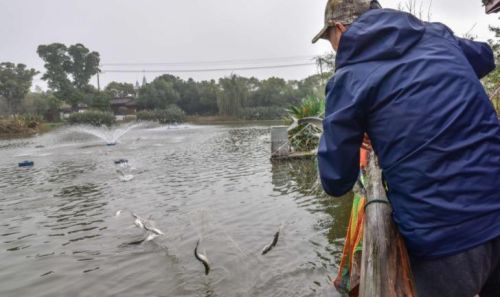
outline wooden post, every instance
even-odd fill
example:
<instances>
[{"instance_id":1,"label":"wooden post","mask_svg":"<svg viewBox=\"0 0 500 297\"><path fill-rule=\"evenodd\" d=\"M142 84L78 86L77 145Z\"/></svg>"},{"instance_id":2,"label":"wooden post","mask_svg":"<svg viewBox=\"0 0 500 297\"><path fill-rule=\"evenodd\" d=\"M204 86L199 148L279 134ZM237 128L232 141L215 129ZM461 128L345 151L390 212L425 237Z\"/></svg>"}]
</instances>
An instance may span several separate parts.
<instances>
[{"instance_id":1,"label":"wooden post","mask_svg":"<svg viewBox=\"0 0 500 297\"><path fill-rule=\"evenodd\" d=\"M387 198L382 179L381 171L377 163L375 155L372 153L370 157L369 174L369 181L367 185L367 205L365 209L365 215L362 258L360 278L360 286L359 297L416 297L415 289L411 272L409 258L406 248L405 243L393 221L392 214L392 209Z\"/></svg>"},{"instance_id":2,"label":"wooden post","mask_svg":"<svg viewBox=\"0 0 500 297\"><path fill-rule=\"evenodd\" d=\"M490 0L486 6L486 13L488 14L500 12L500 0Z\"/></svg>"},{"instance_id":3,"label":"wooden post","mask_svg":"<svg viewBox=\"0 0 500 297\"><path fill-rule=\"evenodd\" d=\"M276 126L271 128L271 152L272 158L288 156L289 154L288 128L289 127L283 126Z\"/></svg>"}]
</instances>

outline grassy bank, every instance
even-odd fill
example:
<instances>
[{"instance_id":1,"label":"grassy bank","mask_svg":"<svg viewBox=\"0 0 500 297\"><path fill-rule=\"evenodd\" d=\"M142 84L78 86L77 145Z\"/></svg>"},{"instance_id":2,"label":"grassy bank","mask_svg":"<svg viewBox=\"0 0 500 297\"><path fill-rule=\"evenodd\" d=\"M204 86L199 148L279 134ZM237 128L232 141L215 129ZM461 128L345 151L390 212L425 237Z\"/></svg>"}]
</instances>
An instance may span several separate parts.
<instances>
[{"instance_id":1,"label":"grassy bank","mask_svg":"<svg viewBox=\"0 0 500 297\"><path fill-rule=\"evenodd\" d=\"M0 138L4 139L9 138L29 137L34 135L38 133L45 133L50 131L63 125L63 123L44 123L36 117L24 116L17 116L15 117L0 117Z\"/></svg>"},{"instance_id":2,"label":"grassy bank","mask_svg":"<svg viewBox=\"0 0 500 297\"><path fill-rule=\"evenodd\" d=\"M46 133L68 124L67 122L61 122L47 123L24 117L19 116L17 117L0 117L0 139L30 137L39 133ZM215 116L189 116L185 118L185 122L188 123L200 125L235 124L249 124L254 123L258 124L281 125L287 125L283 120L247 120L237 117ZM124 121L119 121L118 124L130 122L136 120L130 118Z\"/></svg>"},{"instance_id":3,"label":"grassy bank","mask_svg":"<svg viewBox=\"0 0 500 297\"><path fill-rule=\"evenodd\" d=\"M205 124L209 125L212 124L233 124L256 123L267 123L280 125L285 122L281 120L245 120L241 118L236 117L222 116L186 116L186 122L188 123L204 125Z\"/></svg>"},{"instance_id":4,"label":"grassy bank","mask_svg":"<svg viewBox=\"0 0 500 297\"><path fill-rule=\"evenodd\" d=\"M57 122L53 123L42 123L38 132L39 133L47 133L51 131L61 127L65 125L65 123L63 122Z\"/></svg>"},{"instance_id":5,"label":"grassy bank","mask_svg":"<svg viewBox=\"0 0 500 297\"><path fill-rule=\"evenodd\" d=\"M0 117L0 137L4 138L13 137L28 136L37 133L40 127L40 121L34 117L24 116L10 116L8 117Z\"/></svg>"}]
</instances>

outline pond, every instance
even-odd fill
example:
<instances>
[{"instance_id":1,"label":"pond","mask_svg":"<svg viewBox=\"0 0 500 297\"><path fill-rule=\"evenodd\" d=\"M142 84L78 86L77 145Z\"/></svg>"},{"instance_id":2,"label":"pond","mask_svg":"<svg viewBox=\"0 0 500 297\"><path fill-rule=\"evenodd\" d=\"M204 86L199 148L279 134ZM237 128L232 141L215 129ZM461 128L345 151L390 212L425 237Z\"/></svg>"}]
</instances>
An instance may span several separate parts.
<instances>
[{"instance_id":1,"label":"pond","mask_svg":"<svg viewBox=\"0 0 500 297\"><path fill-rule=\"evenodd\" d=\"M352 201L349 197L334 199L324 194L318 180L315 160L270 162L270 127L259 125L228 125L206 126L182 125L184 126L136 127L120 138L116 146L109 146L94 136L66 128L33 138L0 141L0 289L0 296L275 296L338 296L330 279L336 275ZM166 234L139 244L127 244L143 238L144 231L134 226L134 219L125 211L116 217L117 210L128 210L150 220ZM210 259L211 272L205 276L203 265L194 258L194 248L200 239L199 250ZM266 255L261 254L263 248L270 243L278 229L280 233L277 245ZM32 168L19 168L18 163L25 160L35 161ZM115 160L126 159L128 166L116 165ZM134 179L123 179L124 169Z\"/></svg>"}]
</instances>

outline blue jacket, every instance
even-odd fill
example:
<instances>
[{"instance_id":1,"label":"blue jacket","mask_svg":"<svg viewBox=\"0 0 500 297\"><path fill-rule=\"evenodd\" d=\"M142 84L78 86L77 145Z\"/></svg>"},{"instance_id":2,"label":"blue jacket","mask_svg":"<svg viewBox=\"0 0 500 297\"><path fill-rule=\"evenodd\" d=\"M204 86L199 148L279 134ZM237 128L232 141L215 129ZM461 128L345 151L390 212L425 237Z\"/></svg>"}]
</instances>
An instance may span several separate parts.
<instances>
[{"instance_id":1,"label":"blue jacket","mask_svg":"<svg viewBox=\"0 0 500 297\"><path fill-rule=\"evenodd\" d=\"M340 196L352 189L359 172L359 151L364 132L368 133L380 162L389 189L387 194L393 207L393 217L406 241L410 254L415 257L430 258L452 255L484 243L500 235L500 123L479 79L495 68L492 50L487 44L469 41L455 37L450 29L439 23L425 23L407 13L386 9L370 10L357 19L342 36L336 60L336 75L328 82L324 134L319 145L318 160L322 184L326 192L334 196Z\"/></svg>"}]
</instances>

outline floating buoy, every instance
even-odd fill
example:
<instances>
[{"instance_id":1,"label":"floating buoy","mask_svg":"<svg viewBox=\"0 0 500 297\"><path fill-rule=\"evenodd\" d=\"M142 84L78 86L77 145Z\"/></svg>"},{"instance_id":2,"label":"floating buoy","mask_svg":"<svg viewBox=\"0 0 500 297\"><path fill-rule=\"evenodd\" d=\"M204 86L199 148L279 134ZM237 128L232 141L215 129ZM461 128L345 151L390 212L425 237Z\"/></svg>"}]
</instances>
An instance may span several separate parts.
<instances>
[{"instance_id":1,"label":"floating buoy","mask_svg":"<svg viewBox=\"0 0 500 297\"><path fill-rule=\"evenodd\" d=\"M118 159L120 160L116 160L113 162L117 165L124 164L124 163L128 163L128 160L124 159Z\"/></svg>"},{"instance_id":2,"label":"floating buoy","mask_svg":"<svg viewBox=\"0 0 500 297\"><path fill-rule=\"evenodd\" d=\"M34 166L34 162L32 161L25 161L18 163L18 166L21 167L32 167Z\"/></svg>"}]
</instances>

